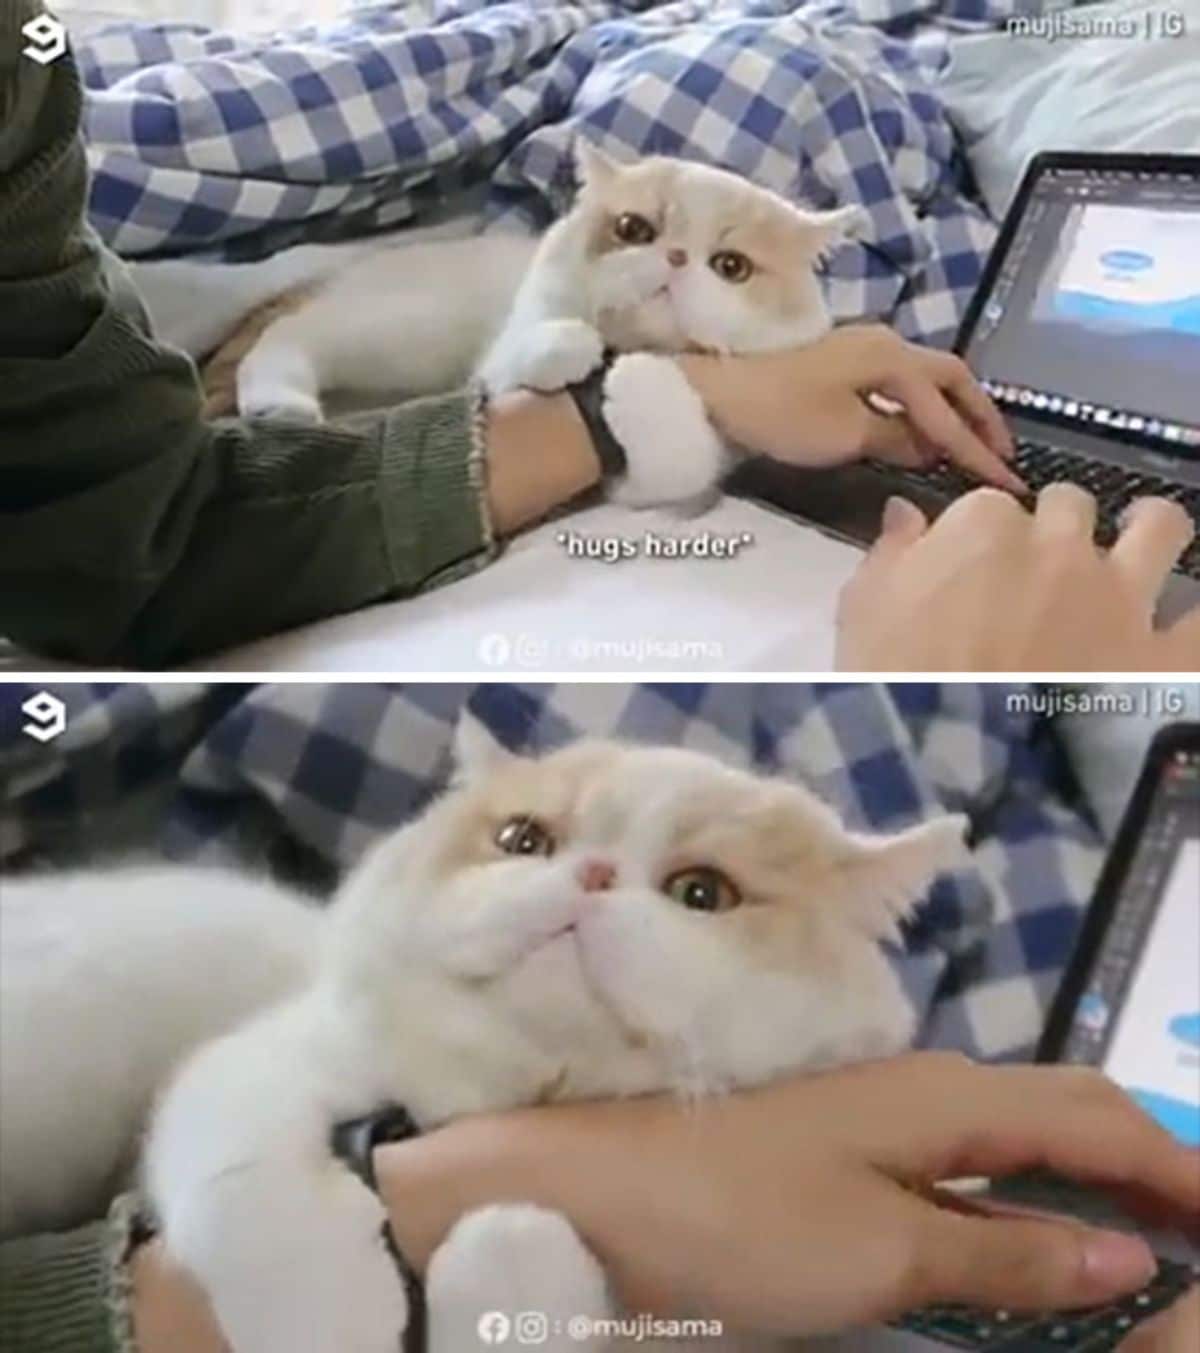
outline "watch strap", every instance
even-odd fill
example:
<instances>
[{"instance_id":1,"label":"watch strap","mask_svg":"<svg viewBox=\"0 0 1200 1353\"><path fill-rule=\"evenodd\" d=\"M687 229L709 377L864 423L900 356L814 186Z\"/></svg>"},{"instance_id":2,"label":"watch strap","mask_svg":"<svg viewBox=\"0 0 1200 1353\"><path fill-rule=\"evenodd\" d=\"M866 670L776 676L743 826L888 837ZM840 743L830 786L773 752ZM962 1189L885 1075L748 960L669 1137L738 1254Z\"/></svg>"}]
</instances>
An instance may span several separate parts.
<instances>
[{"instance_id":1,"label":"watch strap","mask_svg":"<svg viewBox=\"0 0 1200 1353\"><path fill-rule=\"evenodd\" d=\"M606 349L602 363L583 380L566 387L587 429L601 467L602 479L620 478L628 472L628 462L626 452L614 435L604 415L605 381L618 354Z\"/></svg>"}]
</instances>

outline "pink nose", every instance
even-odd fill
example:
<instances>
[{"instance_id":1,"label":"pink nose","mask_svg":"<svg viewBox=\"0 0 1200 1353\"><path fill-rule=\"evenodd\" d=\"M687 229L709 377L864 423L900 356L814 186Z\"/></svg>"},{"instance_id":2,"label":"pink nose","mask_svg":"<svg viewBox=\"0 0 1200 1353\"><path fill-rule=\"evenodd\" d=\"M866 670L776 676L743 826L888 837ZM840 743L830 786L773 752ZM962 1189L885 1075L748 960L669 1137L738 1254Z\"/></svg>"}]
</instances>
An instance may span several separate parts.
<instances>
[{"instance_id":1,"label":"pink nose","mask_svg":"<svg viewBox=\"0 0 1200 1353\"><path fill-rule=\"evenodd\" d=\"M688 254L683 248L670 248L667 253L667 259L670 265L677 268L685 266L688 261Z\"/></svg>"},{"instance_id":2,"label":"pink nose","mask_svg":"<svg viewBox=\"0 0 1200 1353\"><path fill-rule=\"evenodd\" d=\"M605 891L611 889L616 879L616 869L610 862L592 859L584 862L578 867L577 879L586 892Z\"/></svg>"}]
</instances>

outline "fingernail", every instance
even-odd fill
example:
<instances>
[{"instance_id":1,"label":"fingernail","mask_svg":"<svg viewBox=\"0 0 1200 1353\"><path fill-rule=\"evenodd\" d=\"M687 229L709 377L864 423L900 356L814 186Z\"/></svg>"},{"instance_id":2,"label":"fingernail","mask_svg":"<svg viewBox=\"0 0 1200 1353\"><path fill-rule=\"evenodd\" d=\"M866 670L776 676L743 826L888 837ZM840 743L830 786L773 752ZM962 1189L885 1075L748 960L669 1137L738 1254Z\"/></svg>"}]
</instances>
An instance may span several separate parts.
<instances>
[{"instance_id":1,"label":"fingernail","mask_svg":"<svg viewBox=\"0 0 1200 1353\"><path fill-rule=\"evenodd\" d=\"M905 523L914 509L908 501L898 496L891 496L886 501L882 518L882 529L887 532L901 528Z\"/></svg>"},{"instance_id":2,"label":"fingernail","mask_svg":"<svg viewBox=\"0 0 1200 1353\"><path fill-rule=\"evenodd\" d=\"M1132 1290L1147 1283L1157 1270L1156 1260L1146 1243L1138 1237L1114 1232L1102 1232L1087 1238L1084 1249L1084 1274L1089 1287L1098 1291L1113 1292Z\"/></svg>"}]
</instances>

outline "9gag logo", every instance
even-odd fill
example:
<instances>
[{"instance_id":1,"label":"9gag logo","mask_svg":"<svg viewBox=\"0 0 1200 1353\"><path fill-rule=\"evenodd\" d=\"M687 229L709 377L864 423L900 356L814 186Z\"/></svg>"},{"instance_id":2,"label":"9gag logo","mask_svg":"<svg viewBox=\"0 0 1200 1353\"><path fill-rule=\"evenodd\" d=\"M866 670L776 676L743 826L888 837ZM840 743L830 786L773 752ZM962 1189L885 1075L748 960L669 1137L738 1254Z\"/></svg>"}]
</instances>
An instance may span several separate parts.
<instances>
[{"instance_id":1,"label":"9gag logo","mask_svg":"<svg viewBox=\"0 0 1200 1353\"><path fill-rule=\"evenodd\" d=\"M41 691L21 704L21 711L28 719L21 731L30 738L42 743L48 743L62 734L67 728L67 712L65 704L58 698L46 691Z\"/></svg>"},{"instance_id":2,"label":"9gag logo","mask_svg":"<svg viewBox=\"0 0 1200 1353\"><path fill-rule=\"evenodd\" d=\"M59 59L66 53L67 47L66 29L62 24L48 15L43 14L24 25L21 31L29 44L21 51L24 56L43 66Z\"/></svg>"}]
</instances>

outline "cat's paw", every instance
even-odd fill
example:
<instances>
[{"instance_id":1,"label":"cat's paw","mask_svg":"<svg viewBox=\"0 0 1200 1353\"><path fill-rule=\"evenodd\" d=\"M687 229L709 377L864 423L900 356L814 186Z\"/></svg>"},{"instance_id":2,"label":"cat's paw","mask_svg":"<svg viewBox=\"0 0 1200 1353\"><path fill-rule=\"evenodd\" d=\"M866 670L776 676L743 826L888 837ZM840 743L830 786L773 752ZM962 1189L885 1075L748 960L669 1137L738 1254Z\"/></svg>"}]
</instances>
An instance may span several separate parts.
<instances>
[{"instance_id":1,"label":"cat's paw","mask_svg":"<svg viewBox=\"0 0 1200 1353\"><path fill-rule=\"evenodd\" d=\"M279 1187L226 1187L189 1214L176 1244L168 1227L167 1244L204 1285L227 1340L236 1353L397 1353L409 1317L406 1291L382 1236L386 1215L379 1198L341 1168L317 1178L289 1177L284 1171L274 1171Z\"/></svg>"},{"instance_id":2,"label":"cat's paw","mask_svg":"<svg viewBox=\"0 0 1200 1353\"><path fill-rule=\"evenodd\" d=\"M249 398L239 395L239 412L242 418L275 421L300 426L317 426L325 420L319 399L299 392L285 392L273 391L252 394Z\"/></svg>"},{"instance_id":3,"label":"cat's paw","mask_svg":"<svg viewBox=\"0 0 1200 1353\"><path fill-rule=\"evenodd\" d=\"M602 338L595 328L580 319L544 320L527 336L516 373L516 383L543 392L554 392L582 380L602 363L604 346Z\"/></svg>"},{"instance_id":4,"label":"cat's paw","mask_svg":"<svg viewBox=\"0 0 1200 1353\"><path fill-rule=\"evenodd\" d=\"M607 1335L588 1335L597 1323L613 1318L614 1309L602 1269L563 1215L530 1205L499 1205L469 1213L458 1222L432 1258L425 1283L429 1317L428 1353L468 1353L494 1342L502 1331L512 1333L519 1342L536 1344L546 1353L597 1353L608 1345Z\"/></svg>"},{"instance_id":5,"label":"cat's paw","mask_svg":"<svg viewBox=\"0 0 1200 1353\"><path fill-rule=\"evenodd\" d=\"M711 501L729 464L729 453L708 419L702 400L672 359L640 352L619 358L606 378L603 412L611 431L626 452L629 472L614 486L610 496L616 501L632 507L693 506Z\"/></svg>"}]
</instances>

